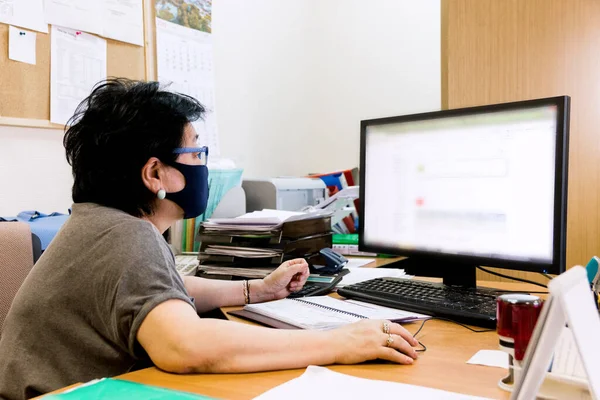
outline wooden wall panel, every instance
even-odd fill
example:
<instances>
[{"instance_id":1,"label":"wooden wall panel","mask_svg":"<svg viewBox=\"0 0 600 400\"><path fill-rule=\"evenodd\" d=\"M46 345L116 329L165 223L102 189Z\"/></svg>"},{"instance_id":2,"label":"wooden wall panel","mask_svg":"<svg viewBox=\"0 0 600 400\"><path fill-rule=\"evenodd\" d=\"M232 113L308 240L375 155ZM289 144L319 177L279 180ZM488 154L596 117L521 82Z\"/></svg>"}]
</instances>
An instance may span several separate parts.
<instances>
[{"instance_id":1,"label":"wooden wall panel","mask_svg":"<svg viewBox=\"0 0 600 400\"><path fill-rule=\"evenodd\" d=\"M592 255L600 255L600 0L442 0L442 70L443 106L452 108L567 94L572 97L569 173L567 249L567 267L586 263ZM525 273L514 273L519 276L533 276Z\"/></svg>"}]
</instances>

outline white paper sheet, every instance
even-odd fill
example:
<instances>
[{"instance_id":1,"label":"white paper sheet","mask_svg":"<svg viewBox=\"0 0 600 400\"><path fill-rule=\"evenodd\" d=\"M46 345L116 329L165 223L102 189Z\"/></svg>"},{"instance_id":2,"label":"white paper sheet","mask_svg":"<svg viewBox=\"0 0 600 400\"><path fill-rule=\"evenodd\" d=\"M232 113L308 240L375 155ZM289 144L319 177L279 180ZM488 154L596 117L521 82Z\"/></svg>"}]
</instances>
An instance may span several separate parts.
<instances>
[{"instance_id":1,"label":"white paper sheet","mask_svg":"<svg viewBox=\"0 0 600 400\"><path fill-rule=\"evenodd\" d=\"M350 258L347 263L346 268L352 269L361 267L375 261L375 259L371 258Z\"/></svg>"},{"instance_id":2,"label":"white paper sheet","mask_svg":"<svg viewBox=\"0 0 600 400\"><path fill-rule=\"evenodd\" d=\"M27 31L10 25L9 30L9 59L35 65L36 63L36 33L31 31Z\"/></svg>"},{"instance_id":3,"label":"white paper sheet","mask_svg":"<svg viewBox=\"0 0 600 400\"><path fill-rule=\"evenodd\" d=\"M103 20L104 0L45 0L45 19L47 23L86 32L102 35L104 25Z\"/></svg>"},{"instance_id":4,"label":"white paper sheet","mask_svg":"<svg viewBox=\"0 0 600 400\"><path fill-rule=\"evenodd\" d=\"M246 219L259 220L275 218L281 222L293 217L304 215L305 213L301 212L282 210L267 209L263 209L263 210L247 213L241 216L237 217L237 219Z\"/></svg>"},{"instance_id":5,"label":"white paper sheet","mask_svg":"<svg viewBox=\"0 0 600 400\"><path fill-rule=\"evenodd\" d=\"M48 26L44 19L44 7L43 0L0 0L0 22L7 24L35 30L45 33L48 33Z\"/></svg>"},{"instance_id":6,"label":"white paper sheet","mask_svg":"<svg viewBox=\"0 0 600 400\"><path fill-rule=\"evenodd\" d=\"M406 275L405 271L400 269L371 268L352 268L349 273L344 276L342 280L336 287L342 287L372 279L388 277L408 279L412 279L413 275Z\"/></svg>"},{"instance_id":7,"label":"white paper sheet","mask_svg":"<svg viewBox=\"0 0 600 400\"><path fill-rule=\"evenodd\" d=\"M508 369L509 363L508 354L502 351L498 350L480 350L472 357L467 361L467 364L472 364L488 366L493 367L498 367Z\"/></svg>"},{"instance_id":8,"label":"white paper sheet","mask_svg":"<svg viewBox=\"0 0 600 400\"><path fill-rule=\"evenodd\" d=\"M143 13L142 0L104 0L103 36L109 38L142 46L144 45L143 26Z\"/></svg>"},{"instance_id":9,"label":"white paper sheet","mask_svg":"<svg viewBox=\"0 0 600 400\"><path fill-rule=\"evenodd\" d=\"M257 400L304 399L330 399L335 398L347 400L360 400L378 398L433 400L483 400L484 398L472 396L401 383L373 380L355 377L335 372L323 367L309 366L301 377L291 380L268 391L255 398Z\"/></svg>"},{"instance_id":10,"label":"white paper sheet","mask_svg":"<svg viewBox=\"0 0 600 400\"><path fill-rule=\"evenodd\" d=\"M106 40L78 31L53 25L51 36L51 123L66 124L80 102L89 95L94 85L107 77L107 61Z\"/></svg>"},{"instance_id":11,"label":"white paper sheet","mask_svg":"<svg viewBox=\"0 0 600 400\"><path fill-rule=\"evenodd\" d=\"M189 95L199 100L206 109L204 120L197 121L193 124L199 136L198 144L209 146L211 155L220 156L220 151L216 120L213 60L213 48L211 34L182 26L156 18L157 64L158 80L165 84L171 83L170 89L174 91Z\"/></svg>"}]
</instances>

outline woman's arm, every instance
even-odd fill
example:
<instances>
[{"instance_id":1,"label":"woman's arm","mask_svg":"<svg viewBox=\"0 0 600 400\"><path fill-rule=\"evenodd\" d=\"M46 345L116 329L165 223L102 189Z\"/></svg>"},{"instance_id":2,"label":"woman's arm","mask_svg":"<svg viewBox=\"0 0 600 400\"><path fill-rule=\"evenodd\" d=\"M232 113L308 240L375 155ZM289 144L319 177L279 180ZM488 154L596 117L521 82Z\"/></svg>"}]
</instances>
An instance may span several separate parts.
<instances>
[{"instance_id":1,"label":"woman's arm","mask_svg":"<svg viewBox=\"0 0 600 400\"><path fill-rule=\"evenodd\" d=\"M287 297L290 293L301 289L309 275L308 263L303 259L293 259L285 262L274 271L266 279L257 279L249 281L249 295L251 303L258 303ZM197 312L205 312L219 307L245 304L243 281L229 281L205 279L197 277L184 277L184 283L189 295L195 298Z\"/></svg>"},{"instance_id":2,"label":"woman's arm","mask_svg":"<svg viewBox=\"0 0 600 400\"><path fill-rule=\"evenodd\" d=\"M197 310L199 313L226 306L242 305L245 304L245 299L243 285L244 281L230 281L207 279L191 276L187 276L183 278L185 286L190 296L194 297ZM254 303L270 300L263 297L262 292L265 292L263 288L264 283L262 279L249 280L250 296L250 300Z\"/></svg>"},{"instance_id":3,"label":"woman's arm","mask_svg":"<svg viewBox=\"0 0 600 400\"><path fill-rule=\"evenodd\" d=\"M307 330L279 330L220 320L198 318L192 306L180 300L168 300L154 308L143 321L136 337L156 366L164 370L175 373L210 372L214 373L249 372L296 368L337 363L355 363L378 358L405 364L410 364L417 355L411 345L417 344L408 331L397 324L390 324L393 339L392 347L385 347L388 336L382 331L383 321L366 320L337 329L325 331Z\"/></svg>"}]
</instances>

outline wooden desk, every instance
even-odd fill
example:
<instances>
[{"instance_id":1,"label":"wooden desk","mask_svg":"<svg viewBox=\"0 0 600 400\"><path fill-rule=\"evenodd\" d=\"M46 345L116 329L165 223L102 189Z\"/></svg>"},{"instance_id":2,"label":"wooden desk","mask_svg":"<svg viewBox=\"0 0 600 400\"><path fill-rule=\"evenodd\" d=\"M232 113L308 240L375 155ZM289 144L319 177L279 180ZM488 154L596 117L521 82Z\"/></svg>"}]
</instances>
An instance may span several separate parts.
<instances>
[{"instance_id":1,"label":"wooden desk","mask_svg":"<svg viewBox=\"0 0 600 400\"><path fill-rule=\"evenodd\" d=\"M467 360L480 349L498 349L498 338L494 332L482 333L473 333L456 325L440 321L428 321L418 338L429 348L412 366L404 366L380 363L370 363L347 366L330 366L332 370L354 376L413 384L468 394L483 396L498 399L509 399L509 394L498 389L497 382L507 373L503 369L465 364ZM219 398L232 399L249 399L302 374L304 370L294 370L260 373L222 375L177 375L165 373L153 368L122 375L121 378L138 382L198 393ZM409 330L415 331L420 323L406 325Z\"/></svg>"},{"instance_id":2,"label":"wooden desk","mask_svg":"<svg viewBox=\"0 0 600 400\"><path fill-rule=\"evenodd\" d=\"M497 387L497 381L506 375L505 369L466 364L467 360L480 349L498 349L498 338L495 332L474 333L458 325L442 321L433 320L427 322L417 338L428 348L413 365L403 366L377 362L346 366L339 365L329 366L332 370L350 375L367 378L406 383L462 393L500 399L508 399L510 395ZM165 373L153 367L119 376L120 378L137 382L203 394L209 396L226 399L250 399L276 386L301 375L304 369L260 373L238 374L180 375ZM485 281L478 284L482 286L493 287L509 290L535 291L541 289L528 284ZM404 325L414 333L422 322ZM381 266L391 260L379 259L369 266ZM229 320L244 323L248 322L226 314ZM229 307L221 310L225 312L241 307Z\"/></svg>"},{"instance_id":3,"label":"wooden desk","mask_svg":"<svg viewBox=\"0 0 600 400\"><path fill-rule=\"evenodd\" d=\"M508 399L510 394L499 389L496 383L507 374L504 369L466 364L466 361L478 351L484 349L498 349L498 338L495 332L474 333L458 325L448 322L433 320L427 322L417 338L426 345L427 349L412 366L403 366L380 362L365 363L357 365L337 365L328 367L335 371L359 377L405 383L497 399ZM221 399L250 399L276 386L301 375L304 369L258 373L238 374L211 374L181 375L166 373L154 367L122 375L117 378L141 383L197 393ZM481 281L478 285L509 290L536 291L541 288L526 284L490 281ZM379 259L367 267L380 266L395 260ZM414 332L419 328L421 322L404 325L409 331ZM251 323L226 314L230 320L242 323ZM238 307L222 308L225 313ZM212 340L212 338L199 338L199 340Z\"/></svg>"}]
</instances>

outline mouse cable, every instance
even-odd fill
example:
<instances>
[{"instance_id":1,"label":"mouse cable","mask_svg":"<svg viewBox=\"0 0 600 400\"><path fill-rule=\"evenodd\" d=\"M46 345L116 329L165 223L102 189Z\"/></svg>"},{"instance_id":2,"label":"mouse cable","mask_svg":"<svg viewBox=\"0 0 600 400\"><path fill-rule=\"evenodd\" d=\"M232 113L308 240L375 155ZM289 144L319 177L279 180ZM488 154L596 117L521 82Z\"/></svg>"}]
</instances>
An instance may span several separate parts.
<instances>
[{"instance_id":1,"label":"mouse cable","mask_svg":"<svg viewBox=\"0 0 600 400\"><path fill-rule=\"evenodd\" d=\"M429 317L431 318L424 319L417 331L413 335L414 338L420 333L424 326L427 321L435 319L453 323L465 328L475 333L482 333L495 331L495 329L484 329L480 330L474 329L467 325L453 320L441 317ZM428 349L422 342L417 339L418 342L422 349L417 349L416 352L424 352Z\"/></svg>"},{"instance_id":2,"label":"mouse cable","mask_svg":"<svg viewBox=\"0 0 600 400\"><path fill-rule=\"evenodd\" d=\"M478 266L477 268L480 270L493 275L504 278L508 279L522 282L531 284L542 287L547 288L547 285L542 284L534 281L516 277L506 275L492 271L482 267Z\"/></svg>"}]
</instances>

